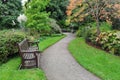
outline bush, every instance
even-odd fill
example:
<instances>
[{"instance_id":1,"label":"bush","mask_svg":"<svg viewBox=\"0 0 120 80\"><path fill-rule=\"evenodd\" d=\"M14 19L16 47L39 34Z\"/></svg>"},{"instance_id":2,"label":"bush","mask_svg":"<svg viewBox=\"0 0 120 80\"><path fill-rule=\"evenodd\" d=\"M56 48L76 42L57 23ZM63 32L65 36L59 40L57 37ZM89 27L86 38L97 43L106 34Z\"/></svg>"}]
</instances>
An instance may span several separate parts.
<instances>
[{"instance_id":1,"label":"bush","mask_svg":"<svg viewBox=\"0 0 120 80\"><path fill-rule=\"evenodd\" d=\"M94 30L90 30L92 31L88 31L86 39L87 42L90 42L95 45L100 47L100 48L109 52L113 54L115 54L120 55L120 38L116 31L115 31L101 32L99 36L96 35L96 31Z\"/></svg>"},{"instance_id":2,"label":"bush","mask_svg":"<svg viewBox=\"0 0 120 80\"><path fill-rule=\"evenodd\" d=\"M109 32L102 32L96 39L97 42L100 46L101 44L102 49L103 49L110 52L111 53L115 54L120 55L120 39L117 35L117 32L111 31Z\"/></svg>"},{"instance_id":3,"label":"bush","mask_svg":"<svg viewBox=\"0 0 120 80\"><path fill-rule=\"evenodd\" d=\"M52 27L51 33L62 33L62 31L59 25L58 25L56 20L54 19L50 19L50 23L51 29Z\"/></svg>"},{"instance_id":4,"label":"bush","mask_svg":"<svg viewBox=\"0 0 120 80\"><path fill-rule=\"evenodd\" d=\"M17 47L17 43L21 41L25 38L25 33L24 33L20 31L19 31L5 30L4 31L0 31L0 64L2 62L6 62L8 58L8 56L11 56L17 53L18 51Z\"/></svg>"},{"instance_id":5,"label":"bush","mask_svg":"<svg viewBox=\"0 0 120 80\"><path fill-rule=\"evenodd\" d=\"M76 36L78 37L82 37L81 30L80 29L76 31Z\"/></svg>"},{"instance_id":6,"label":"bush","mask_svg":"<svg viewBox=\"0 0 120 80\"><path fill-rule=\"evenodd\" d=\"M95 29L89 29L86 33L85 39L87 40L85 41L91 42L96 45L96 40L95 42L97 35L97 30Z\"/></svg>"},{"instance_id":7,"label":"bush","mask_svg":"<svg viewBox=\"0 0 120 80\"><path fill-rule=\"evenodd\" d=\"M96 34L96 29L94 28L88 27L90 26L86 27L82 26L76 33L76 36L80 37L84 37L87 41L93 41L93 43L97 35Z\"/></svg>"},{"instance_id":8,"label":"bush","mask_svg":"<svg viewBox=\"0 0 120 80\"><path fill-rule=\"evenodd\" d=\"M111 31L112 29L112 25L110 23L104 22L100 22L100 30L103 31ZM96 22L91 22L93 23L88 23L87 25L95 29L96 29Z\"/></svg>"}]
</instances>

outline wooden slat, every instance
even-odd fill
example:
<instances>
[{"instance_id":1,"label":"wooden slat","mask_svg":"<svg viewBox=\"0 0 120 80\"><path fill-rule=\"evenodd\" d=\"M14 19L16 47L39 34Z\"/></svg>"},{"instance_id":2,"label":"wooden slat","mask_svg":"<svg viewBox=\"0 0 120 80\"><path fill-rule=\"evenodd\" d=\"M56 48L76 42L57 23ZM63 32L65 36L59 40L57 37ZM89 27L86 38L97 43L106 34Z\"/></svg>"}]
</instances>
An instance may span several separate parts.
<instances>
[{"instance_id":1,"label":"wooden slat","mask_svg":"<svg viewBox=\"0 0 120 80\"><path fill-rule=\"evenodd\" d=\"M39 48L34 46L34 47L29 45L28 41L29 40L25 39L23 41L18 44L19 52L22 58L21 68L27 68L38 67L38 63L37 58L39 56L35 55L38 54L39 51L38 50Z\"/></svg>"}]
</instances>

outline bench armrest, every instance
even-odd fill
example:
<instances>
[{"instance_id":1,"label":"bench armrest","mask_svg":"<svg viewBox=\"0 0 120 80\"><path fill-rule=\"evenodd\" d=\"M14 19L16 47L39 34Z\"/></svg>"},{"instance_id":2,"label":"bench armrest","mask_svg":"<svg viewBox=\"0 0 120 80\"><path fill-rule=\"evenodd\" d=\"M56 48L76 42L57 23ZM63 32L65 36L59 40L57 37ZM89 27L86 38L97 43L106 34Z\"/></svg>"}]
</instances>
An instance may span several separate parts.
<instances>
[{"instance_id":1,"label":"bench armrest","mask_svg":"<svg viewBox=\"0 0 120 80\"><path fill-rule=\"evenodd\" d=\"M37 43L38 45L39 41L28 41L28 43Z\"/></svg>"},{"instance_id":2,"label":"bench armrest","mask_svg":"<svg viewBox=\"0 0 120 80\"><path fill-rule=\"evenodd\" d=\"M36 44L39 50L39 44L38 46L39 42L40 41L28 41L29 46L33 45L31 44Z\"/></svg>"}]
</instances>

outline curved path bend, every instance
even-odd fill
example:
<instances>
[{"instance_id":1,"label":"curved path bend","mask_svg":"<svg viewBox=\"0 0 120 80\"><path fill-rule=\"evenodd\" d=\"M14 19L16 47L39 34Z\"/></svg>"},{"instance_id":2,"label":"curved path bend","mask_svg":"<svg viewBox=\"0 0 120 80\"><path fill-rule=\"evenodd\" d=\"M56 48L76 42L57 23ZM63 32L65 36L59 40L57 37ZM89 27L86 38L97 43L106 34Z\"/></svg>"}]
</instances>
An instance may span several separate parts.
<instances>
[{"instance_id":1,"label":"curved path bend","mask_svg":"<svg viewBox=\"0 0 120 80\"><path fill-rule=\"evenodd\" d=\"M75 60L71 55L67 49L68 45L69 42L75 38L73 34L69 33L65 33L67 34L67 37L63 38L63 39L47 49L41 54L40 61L40 65L43 70L45 73L48 80L101 80L98 78L97 77L86 70L75 61Z\"/></svg>"}]
</instances>

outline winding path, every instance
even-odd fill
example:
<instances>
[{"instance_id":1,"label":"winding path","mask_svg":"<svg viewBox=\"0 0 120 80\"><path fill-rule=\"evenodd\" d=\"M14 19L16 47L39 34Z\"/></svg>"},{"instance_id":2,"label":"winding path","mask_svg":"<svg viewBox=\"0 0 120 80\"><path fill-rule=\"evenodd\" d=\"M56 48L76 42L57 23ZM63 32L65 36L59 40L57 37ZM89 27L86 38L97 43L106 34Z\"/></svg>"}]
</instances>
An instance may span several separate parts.
<instances>
[{"instance_id":1,"label":"winding path","mask_svg":"<svg viewBox=\"0 0 120 80\"><path fill-rule=\"evenodd\" d=\"M65 33L67 34L67 37L66 37L52 46L45 50L42 54L40 58L40 65L42 69L43 69L46 74L48 80L101 80L94 75L89 72L79 65L71 55L67 49L68 43L75 38L73 34L69 33Z\"/></svg>"}]
</instances>

